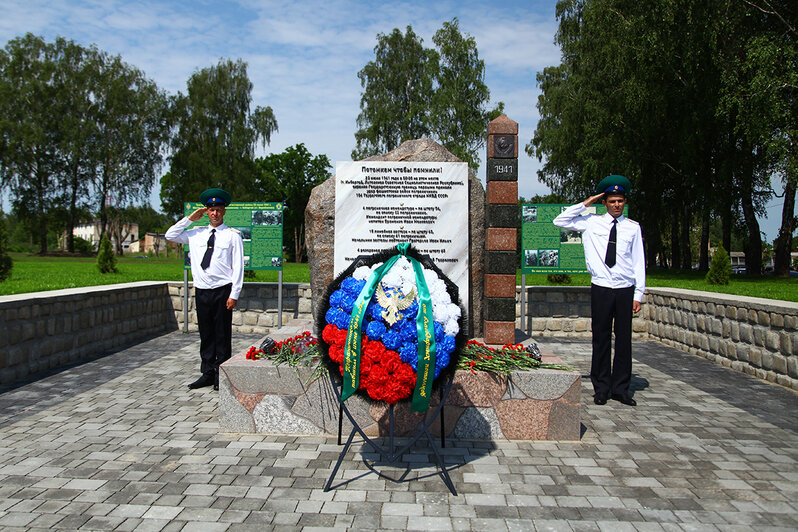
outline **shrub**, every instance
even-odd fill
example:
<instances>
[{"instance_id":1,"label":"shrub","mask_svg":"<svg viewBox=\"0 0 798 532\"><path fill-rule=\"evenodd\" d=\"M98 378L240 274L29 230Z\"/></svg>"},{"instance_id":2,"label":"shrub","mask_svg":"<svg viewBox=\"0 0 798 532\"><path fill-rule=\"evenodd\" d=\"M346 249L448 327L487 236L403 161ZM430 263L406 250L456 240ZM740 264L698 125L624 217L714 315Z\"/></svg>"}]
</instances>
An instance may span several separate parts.
<instances>
[{"instance_id":1,"label":"shrub","mask_svg":"<svg viewBox=\"0 0 798 532\"><path fill-rule=\"evenodd\" d=\"M13 262L8 253L8 236L5 225L5 221L0 217L0 282L4 281L10 277L13 266Z\"/></svg>"},{"instance_id":2,"label":"shrub","mask_svg":"<svg viewBox=\"0 0 798 532\"><path fill-rule=\"evenodd\" d=\"M711 285L728 285L732 273L730 257L721 244L712 256L712 262L710 268L705 277L706 282Z\"/></svg>"},{"instance_id":3,"label":"shrub","mask_svg":"<svg viewBox=\"0 0 798 532\"><path fill-rule=\"evenodd\" d=\"M256 272L253 270L244 270L244 279L255 279L256 277Z\"/></svg>"},{"instance_id":4,"label":"shrub","mask_svg":"<svg viewBox=\"0 0 798 532\"><path fill-rule=\"evenodd\" d=\"M93 246L90 241L77 236L73 236L74 250L75 252L84 255L92 255L94 250L93 251Z\"/></svg>"},{"instance_id":5,"label":"shrub","mask_svg":"<svg viewBox=\"0 0 798 532\"><path fill-rule=\"evenodd\" d=\"M547 281L553 284L564 285L570 285L572 281L570 275L566 274L549 274L547 277Z\"/></svg>"},{"instance_id":6,"label":"shrub","mask_svg":"<svg viewBox=\"0 0 798 532\"><path fill-rule=\"evenodd\" d=\"M97 264L101 273L117 273L116 264L117 260L114 254L110 240L108 238L107 234L104 234L101 241L100 248L97 258Z\"/></svg>"}]
</instances>

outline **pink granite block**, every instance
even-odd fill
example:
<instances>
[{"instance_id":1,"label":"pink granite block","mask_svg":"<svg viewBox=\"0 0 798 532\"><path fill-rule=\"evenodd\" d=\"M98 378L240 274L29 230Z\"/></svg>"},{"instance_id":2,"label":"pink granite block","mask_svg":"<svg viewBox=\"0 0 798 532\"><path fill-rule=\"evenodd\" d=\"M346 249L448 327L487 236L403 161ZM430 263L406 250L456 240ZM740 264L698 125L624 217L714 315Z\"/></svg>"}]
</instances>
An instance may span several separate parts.
<instances>
[{"instance_id":1,"label":"pink granite block","mask_svg":"<svg viewBox=\"0 0 798 532\"><path fill-rule=\"evenodd\" d=\"M527 399L525 400L505 400L498 404L495 409L504 436L509 439L534 440L546 440L549 432L549 417L552 407L552 401L540 401Z\"/></svg>"},{"instance_id":2,"label":"pink granite block","mask_svg":"<svg viewBox=\"0 0 798 532\"><path fill-rule=\"evenodd\" d=\"M518 127L518 123L509 118L505 115L502 114L488 124L488 134L513 135L517 135L519 130Z\"/></svg>"},{"instance_id":3,"label":"pink granite block","mask_svg":"<svg viewBox=\"0 0 798 532\"><path fill-rule=\"evenodd\" d=\"M507 377L491 373L481 372L473 373L466 370L457 370L454 379L451 390L447 398L446 404L464 407L474 406L479 407L491 407L500 402L507 389Z\"/></svg>"}]
</instances>

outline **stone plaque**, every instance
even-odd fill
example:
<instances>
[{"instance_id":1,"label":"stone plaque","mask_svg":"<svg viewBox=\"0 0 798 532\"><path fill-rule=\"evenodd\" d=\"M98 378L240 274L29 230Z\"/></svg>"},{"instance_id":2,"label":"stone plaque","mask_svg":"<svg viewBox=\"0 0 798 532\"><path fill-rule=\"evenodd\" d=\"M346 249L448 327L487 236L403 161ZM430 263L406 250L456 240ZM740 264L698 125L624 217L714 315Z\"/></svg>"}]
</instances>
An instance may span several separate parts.
<instances>
[{"instance_id":1,"label":"stone plaque","mask_svg":"<svg viewBox=\"0 0 798 532\"><path fill-rule=\"evenodd\" d=\"M515 145L516 137L513 135L493 135L493 158L512 158L516 156Z\"/></svg>"},{"instance_id":2,"label":"stone plaque","mask_svg":"<svg viewBox=\"0 0 798 532\"><path fill-rule=\"evenodd\" d=\"M371 254L403 242L410 242L423 254L428 254L440 269L458 286L461 302L468 309L469 291L469 229L468 168L466 163L440 162L395 162L359 161L355 162L338 162L336 170L334 275L338 275L359 256Z\"/></svg>"},{"instance_id":3,"label":"stone plaque","mask_svg":"<svg viewBox=\"0 0 798 532\"><path fill-rule=\"evenodd\" d=\"M487 162L487 181L518 181L518 169L517 158L503 159L489 158Z\"/></svg>"},{"instance_id":4,"label":"stone plaque","mask_svg":"<svg viewBox=\"0 0 798 532\"><path fill-rule=\"evenodd\" d=\"M518 181L518 159L514 157L510 159L498 159L491 157L488 161L488 181Z\"/></svg>"}]
</instances>

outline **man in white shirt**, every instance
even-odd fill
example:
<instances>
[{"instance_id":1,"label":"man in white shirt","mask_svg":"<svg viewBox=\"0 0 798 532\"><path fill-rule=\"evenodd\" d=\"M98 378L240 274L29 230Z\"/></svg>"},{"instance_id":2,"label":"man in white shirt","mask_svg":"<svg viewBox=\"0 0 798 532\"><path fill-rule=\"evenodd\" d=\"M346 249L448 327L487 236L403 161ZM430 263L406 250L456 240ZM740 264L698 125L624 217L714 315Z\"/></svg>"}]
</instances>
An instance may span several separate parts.
<instances>
[{"instance_id":1,"label":"man in white shirt","mask_svg":"<svg viewBox=\"0 0 798 532\"><path fill-rule=\"evenodd\" d=\"M609 397L629 406L637 405L629 390L632 366L631 351L632 314L640 311L645 287L645 264L642 237L639 224L622 215L631 183L624 176L612 175L601 181L596 190L597 194L564 210L552 223L558 227L581 232L587 267L591 277L592 354L591 375L595 404L604 405ZM587 209L600 199L608 211L605 215L584 214ZM614 321L615 355L611 365L611 341Z\"/></svg>"},{"instance_id":2,"label":"man in white shirt","mask_svg":"<svg viewBox=\"0 0 798 532\"><path fill-rule=\"evenodd\" d=\"M224 224L225 207L231 203L231 195L222 189L208 189L201 194L200 201L205 207L198 209L169 228L164 236L169 240L189 245L190 262L195 291L198 326L200 335L201 377L187 386L194 389L212 385L218 391L219 365L231 357L232 311L236 306L243 284L243 241L239 231ZM198 221L207 214L210 225L186 229L194 222Z\"/></svg>"}]
</instances>

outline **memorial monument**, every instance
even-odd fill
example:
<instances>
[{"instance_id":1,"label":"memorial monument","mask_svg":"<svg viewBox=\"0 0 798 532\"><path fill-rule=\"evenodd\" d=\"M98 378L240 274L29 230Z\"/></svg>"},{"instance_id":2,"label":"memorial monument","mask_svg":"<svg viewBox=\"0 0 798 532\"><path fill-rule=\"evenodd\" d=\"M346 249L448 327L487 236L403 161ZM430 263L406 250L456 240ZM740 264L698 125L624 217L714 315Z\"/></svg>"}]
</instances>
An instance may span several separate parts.
<instances>
[{"instance_id":1,"label":"memorial monument","mask_svg":"<svg viewBox=\"0 0 798 532\"><path fill-rule=\"evenodd\" d=\"M414 199L423 203L414 206L414 213L429 218L431 223L446 224L447 216L461 216L467 212L467 231L452 238L438 238L433 240L454 240L451 242L428 242L426 235L403 232L401 218L413 216L407 211L379 226L394 236L406 237L422 251L440 250L439 256L448 254L456 248L467 251L468 265L463 265L468 291L468 301L466 309L469 321L468 337L482 337L482 326L484 270L485 193L481 183L474 173L467 169L467 190L458 191L456 187L437 191L420 187L414 190L416 194L444 194L448 196L458 193L467 204L448 204L449 211L429 211L431 197ZM314 315L318 309L318 299L335 276L336 194L339 176L335 175L312 190L306 211L306 232ZM377 171L378 165L368 166L367 162L424 163L462 163L457 157L431 139L419 139L405 142L389 153L339 167L350 178L363 167ZM369 206L376 217L389 217L388 211L377 211L380 206L407 198L408 207L413 200L411 190L399 186L394 197L371 198ZM370 253L372 249L383 249L397 243L375 238L375 242L341 243L352 252L341 254L343 258L361 253ZM441 165L425 165L431 170L427 176L449 188L452 180L434 171ZM365 172L363 178L380 176L380 172ZM388 176L401 177L404 173L391 171ZM424 174L416 171L404 175L420 176ZM359 203L352 208L362 209L363 205ZM440 198L441 203L451 198ZM370 198L355 198L362 201ZM435 259L437 253L430 253ZM360 194L368 194L365 189Z\"/></svg>"}]
</instances>

